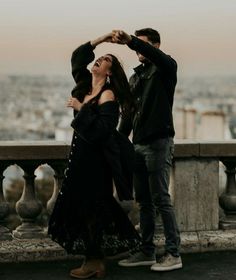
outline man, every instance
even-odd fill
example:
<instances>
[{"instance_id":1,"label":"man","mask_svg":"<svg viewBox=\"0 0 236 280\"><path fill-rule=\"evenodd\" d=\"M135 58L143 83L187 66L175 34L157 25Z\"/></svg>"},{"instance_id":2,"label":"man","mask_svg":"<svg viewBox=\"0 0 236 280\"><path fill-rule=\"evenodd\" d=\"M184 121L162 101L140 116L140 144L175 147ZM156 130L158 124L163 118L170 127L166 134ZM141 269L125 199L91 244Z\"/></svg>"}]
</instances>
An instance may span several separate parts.
<instances>
[{"instance_id":1,"label":"man","mask_svg":"<svg viewBox=\"0 0 236 280\"><path fill-rule=\"evenodd\" d=\"M135 32L136 37L129 35L123 31L119 30L113 30L113 42L120 44L125 44L131 49L135 51L141 64L133 70L136 72L131 76L130 81L131 91L135 100L135 107L133 115L130 118L122 119L119 129L120 132L128 136L133 129L133 141L136 154L135 160L134 183L136 200L140 206L140 226L142 237L142 244L140 250L132 255L128 258L119 262L119 265L129 267L143 265L152 265L150 270L157 271L167 271L183 267L179 252L180 238L179 232L170 198L168 191L170 174L174 148L173 138L175 133L174 129L172 112L174 93L177 80L177 65L174 59L167 55L159 49L160 45L160 37L159 32L150 28L145 28ZM165 239L165 255L156 262L154 239L156 211L160 213L163 223Z\"/></svg>"}]
</instances>

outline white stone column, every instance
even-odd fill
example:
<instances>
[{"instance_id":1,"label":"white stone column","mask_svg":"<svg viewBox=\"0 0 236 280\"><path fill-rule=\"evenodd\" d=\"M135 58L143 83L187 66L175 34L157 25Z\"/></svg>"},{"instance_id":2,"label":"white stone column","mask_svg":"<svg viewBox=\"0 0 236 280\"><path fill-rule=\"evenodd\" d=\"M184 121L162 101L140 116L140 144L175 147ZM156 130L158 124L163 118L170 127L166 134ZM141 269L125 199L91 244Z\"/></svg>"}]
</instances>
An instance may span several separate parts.
<instances>
[{"instance_id":1,"label":"white stone column","mask_svg":"<svg viewBox=\"0 0 236 280\"><path fill-rule=\"evenodd\" d=\"M184 117L185 122L184 123L185 139L195 139L196 137L196 113L197 113L195 109L191 108L187 108L183 111L185 112Z\"/></svg>"},{"instance_id":2,"label":"white stone column","mask_svg":"<svg viewBox=\"0 0 236 280\"><path fill-rule=\"evenodd\" d=\"M225 116L223 112L215 111L207 111L202 113L201 118L201 122L199 128L198 135L198 139L209 140L224 140L225 138Z\"/></svg>"}]
</instances>

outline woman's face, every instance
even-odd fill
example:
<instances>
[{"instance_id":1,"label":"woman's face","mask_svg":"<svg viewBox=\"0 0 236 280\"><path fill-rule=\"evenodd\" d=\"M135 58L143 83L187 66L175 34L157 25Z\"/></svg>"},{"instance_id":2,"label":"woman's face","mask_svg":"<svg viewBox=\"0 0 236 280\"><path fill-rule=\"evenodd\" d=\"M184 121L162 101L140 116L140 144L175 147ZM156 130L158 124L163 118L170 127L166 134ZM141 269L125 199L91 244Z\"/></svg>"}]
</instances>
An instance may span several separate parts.
<instances>
[{"instance_id":1,"label":"woman's face","mask_svg":"<svg viewBox=\"0 0 236 280\"><path fill-rule=\"evenodd\" d=\"M111 55L106 55L102 56L97 59L92 67L91 72L106 76L111 74L111 71L110 71L112 64L112 59Z\"/></svg>"}]
</instances>

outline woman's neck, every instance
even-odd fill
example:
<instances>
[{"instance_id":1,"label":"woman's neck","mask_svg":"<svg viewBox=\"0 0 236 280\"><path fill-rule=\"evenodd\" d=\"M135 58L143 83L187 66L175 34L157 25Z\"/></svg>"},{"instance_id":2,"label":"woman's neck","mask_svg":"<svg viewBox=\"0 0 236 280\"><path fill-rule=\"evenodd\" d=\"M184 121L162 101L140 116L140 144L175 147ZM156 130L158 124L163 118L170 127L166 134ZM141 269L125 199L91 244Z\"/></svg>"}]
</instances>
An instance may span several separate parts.
<instances>
[{"instance_id":1,"label":"woman's neck","mask_svg":"<svg viewBox=\"0 0 236 280\"><path fill-rule=\"evenodd\" d=\"M90 94L90 95L94 95L98 94L104 85L105 84L105 80L100 78L101 79L97 78L93 78L92 83L92 88Z\"/></svg>"}]
</instances>

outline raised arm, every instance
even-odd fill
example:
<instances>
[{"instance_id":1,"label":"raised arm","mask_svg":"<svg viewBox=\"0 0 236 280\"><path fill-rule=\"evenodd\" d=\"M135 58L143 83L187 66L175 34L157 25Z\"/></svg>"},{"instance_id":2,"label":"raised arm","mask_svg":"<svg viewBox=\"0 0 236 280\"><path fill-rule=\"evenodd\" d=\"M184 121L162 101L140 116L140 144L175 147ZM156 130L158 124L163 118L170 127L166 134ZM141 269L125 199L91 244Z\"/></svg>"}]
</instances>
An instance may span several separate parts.
<instances>
[{"instance_id":1,"label":"raised arm","mask_svg":"<svg viewBox=\"0 0 236 280\"><path fill-rule=\"evenodd\" d=\"M125 44L131 49L137 52L138 52L144 56L157 66L160 70L164 72L168 72L168 74L172 74L174 75L176 74L177 66L176 61L168 55L161 51L159 48L155 47L149 43L142 40L134 36L128 34L123 31L119 30L114 30L113 33L113 42L120 44Z\"/></svg>"},{"instance_id":2,"label":"raised arm","mask_svg":"<svg viewBox=\"0 0 236 280\"><path fill-rule=\"evenodd\" d=\"M72 75L76 83L77 83L81 80L86 78L91 75L88 69L87 70L87 65L93 61L95 57L93 50L94 50L96 46L104 42L111 42L111 37L112 33L108 33L108 34L101 36L96 39L79 46L78 48L73 51L71 59Z\"/></svg>"},{"instance_id":3,"label":"raised arm","mask_svg":"<svg viewBox=\"0 0 236 280\"><path fill-rule=\"evenodd\" d=\"M140 53L148 59L153 63L161 70L165 72L171 73L175 74L177 69L177 65L174 59L173 59L168 55L163 52L158 48L157 48L146 42L137 38L138 37L131 36L131 41L127 44L129 48L130 48L135 51Z\"/></svg>"},{"instance_id":4,"label":"raised arm","mask_svg":"<svg viewBox=\"0 0 236 280\"><path fill-rule=\"evenodd\" d=\"M93 61L95 56L93 51L94 47L92 46L90 42L88 42L80 46L76 49L73 51L71 59L72 75L76 83L77 83L81 80L88 78L91 74L87 67L88 64Z\"/></svg>"}]
</instances>

